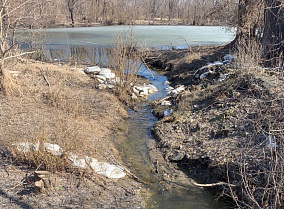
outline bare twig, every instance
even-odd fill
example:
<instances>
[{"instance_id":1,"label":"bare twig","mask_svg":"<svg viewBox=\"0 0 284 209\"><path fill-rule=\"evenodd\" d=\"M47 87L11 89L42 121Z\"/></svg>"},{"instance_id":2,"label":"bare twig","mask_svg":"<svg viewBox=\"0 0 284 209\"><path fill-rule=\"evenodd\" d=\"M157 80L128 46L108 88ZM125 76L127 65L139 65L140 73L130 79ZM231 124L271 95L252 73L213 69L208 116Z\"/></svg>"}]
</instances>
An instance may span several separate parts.
<instances>
[{"instance_id":1,"label":"bare twig","mask_svg":"<svg viewBox=\"0 0 284 209\"><path fill-rule=\"evenodd\" d=\"M28 54L32 54L36 52L37 51L33 51L31 52L26 52L16 55L15 55L1 59L0 60L0 61L9 59L18 57Z\"/></svg>"},{"instance_id":2,"label":"bare twig","mask_svg":"<svg viewBox=\"0 0 284 209\"><path fill-rule=\"evenodd\" d=\"M50 84L45 75L43 75L44 80L45 80L48 85L49 87L50 85Z\"/></svg>"},{"instance_id":3,"label":"bare twig","mask_svg":"<svg viewBox=\"0 0 284 209\"><path fill-rule=\"evenodd\" d=\"M208 187L219 186L226 185L224 186L236 187L236 185L227 183L225 182L217 182L219 183L204 184L202 184L194 183L195 186L202 187Z\"/></svg>"}]
</instances>

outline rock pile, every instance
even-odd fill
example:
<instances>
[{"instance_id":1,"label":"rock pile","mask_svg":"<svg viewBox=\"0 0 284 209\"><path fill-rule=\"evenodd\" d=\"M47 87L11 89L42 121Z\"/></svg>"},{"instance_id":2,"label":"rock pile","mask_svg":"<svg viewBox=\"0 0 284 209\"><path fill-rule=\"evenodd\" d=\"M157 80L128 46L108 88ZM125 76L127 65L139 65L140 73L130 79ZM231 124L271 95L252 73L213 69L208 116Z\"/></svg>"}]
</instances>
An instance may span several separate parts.
<instances>
[{"instance_id":1,"label":"rock pile","mask_svg":"<svg viewBox=\"0 0 284 209\"><path fill-rule=\"evenodd\" d=\"M99 83L96 87L96 88L101 89L112 89L117 85L121 85L123 81L122 81L120 77L116 77L115 73L112 72L111 69L107 68L101 68L97 66L92 66L94 67L88 67L83 71L87 74L92 78L93 78ZM148 84L144 84L140 86L134 85L132 83L132 87L133 93L132 98L135 99L138 97L144 97L148 96L148 95L158 91L158 90L154 85Z\"/></svg>"}]
</instances>

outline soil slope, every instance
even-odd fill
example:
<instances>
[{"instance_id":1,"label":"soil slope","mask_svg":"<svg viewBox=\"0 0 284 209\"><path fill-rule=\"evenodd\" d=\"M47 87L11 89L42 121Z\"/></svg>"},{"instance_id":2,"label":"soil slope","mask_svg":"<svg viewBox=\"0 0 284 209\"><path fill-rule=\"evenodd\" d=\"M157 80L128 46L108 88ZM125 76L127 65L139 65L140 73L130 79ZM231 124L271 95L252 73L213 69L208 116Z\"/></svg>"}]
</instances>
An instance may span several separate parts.
<instances>
[{"instance_id":1,"label":"soil slope","mask_svg":"<svg viewBox=\"0 0 284 209\"><path fill-rule=\"evenodd\" d=\"M183 168L186 168L190 176L195 177L196 181L210 184L220 182L224 182L222 189L244 207L251 206L283 205L283 198L275 199L281 189L271 182L272 177L282 182L281 173L283 154L283 112L284 108L283 101L284 92L283 71L265 69L241 63L240 59L229 65L213 66L209 67L210 72L206 77L201 79L201 71L196 71L210 62L223 61L223 56L230 52L227 46L201 46L188 49L152 52L147 61L152 67L156 67L165 72L172 86L180 84L186 85L186 90L176 98L171 98L173 105L171 107L155 106L154 111L157 115L163 115L163 111L169 108L173 109L172 121L163 117L156 123L153 132L166 159L176 163ZM218 79L225 75L225 79L221 81Z\"/></svg>"}]
</instances>

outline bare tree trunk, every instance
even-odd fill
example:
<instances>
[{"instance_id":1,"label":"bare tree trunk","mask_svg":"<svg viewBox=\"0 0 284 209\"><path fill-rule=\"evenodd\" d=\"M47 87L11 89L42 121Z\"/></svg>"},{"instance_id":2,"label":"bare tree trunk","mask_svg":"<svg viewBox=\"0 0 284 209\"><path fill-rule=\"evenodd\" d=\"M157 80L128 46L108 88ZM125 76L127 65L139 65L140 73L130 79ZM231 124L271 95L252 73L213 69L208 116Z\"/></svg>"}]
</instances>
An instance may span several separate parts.
<instances>
[{"instance_id":1,"label":"bare tree trunk","mask_svg":"<svg viewBox=\"0 0 284 209\"><path fill-rule=\"evenodd\" d=\"M256 39L257 28L259 28L259 24L260 18L259 11L262 7L262 0L239 0L238 10L237 31L236 36L232 44L237 46L241 46L242 44L246 45L248 42Z\"/></svg>"},{"instance_id":2,"label":"bare tree trunk","mask_svg":"<svg viewBox=\"0 0 284 209\"><path fill-rule=\"evenodd\" d=\"M273 65L276 66L276 65L284 67L283 65L284 61L283 59L284 57L284 18L284 3L278 0L265 0L265 19L263 37L262 43L264 52L264 56L267 60L267 64Z\"/></svg>"},{"instance_id":3,"label":"bare tree trunk","mask_svg":"<svg viewBox=\"0 0 284 209\"><path fill-rule=\"evenodd\" d=\"M70 16L72 27L76 26L75 25L74 13L75 5L77 1L78 0L67 0L67 4Z\"/></svg>"}]
</instances>

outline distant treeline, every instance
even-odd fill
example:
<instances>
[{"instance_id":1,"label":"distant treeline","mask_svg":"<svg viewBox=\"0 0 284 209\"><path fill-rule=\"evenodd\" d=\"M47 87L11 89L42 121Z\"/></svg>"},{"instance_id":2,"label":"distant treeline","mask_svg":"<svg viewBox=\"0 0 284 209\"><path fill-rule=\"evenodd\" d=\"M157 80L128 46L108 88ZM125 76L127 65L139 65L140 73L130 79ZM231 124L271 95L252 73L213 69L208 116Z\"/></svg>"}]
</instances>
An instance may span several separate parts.
<instances>
[{"instance_id":1,"label":"distant treeline","mask_svg":"<svg viewBox=\"0 0 284 209\"><path fill-rule=\"evenodd\" d=\"M47 27L57 26L62 24L67 25L77 25L84 24L88 25L97 24L105 25L120 24L174 24L197 25L229 25L234 24L234 20L236 20L238 0L55 0L51 1L41 0L35 0L33 1L37 6L33 6L33 12L40 17L39 20L40 26ZM30 24L30 28L32 24L27 22L26 24Z\"/></svg>"}]
</instances>

